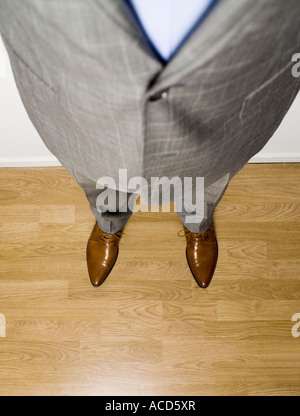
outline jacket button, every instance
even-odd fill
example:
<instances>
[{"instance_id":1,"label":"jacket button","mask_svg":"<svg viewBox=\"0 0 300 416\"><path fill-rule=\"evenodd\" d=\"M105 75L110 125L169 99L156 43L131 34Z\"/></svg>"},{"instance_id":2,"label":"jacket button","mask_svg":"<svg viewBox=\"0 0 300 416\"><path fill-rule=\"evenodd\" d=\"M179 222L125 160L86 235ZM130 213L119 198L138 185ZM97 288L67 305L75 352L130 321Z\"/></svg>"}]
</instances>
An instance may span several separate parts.
<instances>
[{"instance_id":1,"label":"jacket button","mask_svg":"<svg viewBox=\"0 0 300 416\"><path fill-rule=\"evenodd\" d=\"M152 102L160 100L168 97L170 89L171 88L166 88L168 89L165 89L155 94L148 99Z\"/></svg>"}]
</instances>

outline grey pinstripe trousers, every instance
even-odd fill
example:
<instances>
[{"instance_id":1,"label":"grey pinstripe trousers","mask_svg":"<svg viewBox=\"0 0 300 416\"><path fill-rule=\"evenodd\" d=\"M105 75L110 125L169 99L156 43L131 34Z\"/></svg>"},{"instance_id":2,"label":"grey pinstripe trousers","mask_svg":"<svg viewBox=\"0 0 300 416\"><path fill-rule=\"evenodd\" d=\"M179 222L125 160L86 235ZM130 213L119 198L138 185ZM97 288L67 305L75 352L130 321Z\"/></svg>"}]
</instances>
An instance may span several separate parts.
<instances>
[{"instance_id":1,"label":"grey pinstripe trousers","mask_svg":"<svg viewBox=\"0 0 300 416\"><path fill-rule=\"evenodd\" d=\"M115 233L124 227L132 215L133 207L133 199L130 199L131 193L125 193L117 190L116 193L116 198L117 206L113 205L110 206L108 201L105 212L101 212L101 207L97 206L97 199L102 191L97 188L96 183L72 168L66 165L65 167L71 175L77 182L83 190L90 205L90 208L97 220L99 227L104 231L108 233ZM229 181L229 175L226 176L217 181L213 184L206 188L203 197L205 202L204 207L204 219L200 222L190 223L186 221L187 216L194 215L184 209L184 200L183 202L181 210L177 212L178 216L183 224L191 231L197 233L205 232L210 226L212 224L213 216L216 207L227 189ZM126 207L122 206L122 211L118 204L119 199L127 202ZM106 194L113 193L115 192L113 189L105 188ZM119 198L120 193L124 194Z\"/></svg>"}]
</instances>

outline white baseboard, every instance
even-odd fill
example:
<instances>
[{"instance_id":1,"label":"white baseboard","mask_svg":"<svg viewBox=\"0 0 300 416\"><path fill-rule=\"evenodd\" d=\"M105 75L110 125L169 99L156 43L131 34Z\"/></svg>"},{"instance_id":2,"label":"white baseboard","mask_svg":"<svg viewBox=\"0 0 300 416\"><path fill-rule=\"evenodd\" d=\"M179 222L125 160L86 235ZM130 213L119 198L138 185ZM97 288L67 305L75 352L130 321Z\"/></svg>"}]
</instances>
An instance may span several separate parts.
<instances>
[{"instance_id":1,"label":"white baseboard","mask_svg":"<svg viewBox=\"0 0 300 416\"><path fill-rule=\"evenodd\" d=\"M51 157L34 157L28 158L30 157L24 158L0 158L0 167L55 167L62 166L60 162L53 156L53 157L49 156Z\"/></svg>"},{"instance_id":2,"label":"white baseboard","mask_svg":"<svg viewBox=\"0 0 300 416\"><path fill-rule=\"evenodd\" d=\"M19 167L57 167L62 166L60 162L54 157L50 157L14 158L0 158L0 168ZM283 154L276 153L272 154L259 154L252 158L249 162L250 163L300 163L300 154L297 153L293 154Z\"/></svg>"},{"instance_id":3,"label":"white baseboard","mask_svg":"<svg viewBox=\"0 0 300 416\"><path fill-rule=\"evenodd\" d=\"M300 153L288 153L284 154L278 153L259 153L250 160L249 163L300 163Z\"/></svg>"}]
</instances>

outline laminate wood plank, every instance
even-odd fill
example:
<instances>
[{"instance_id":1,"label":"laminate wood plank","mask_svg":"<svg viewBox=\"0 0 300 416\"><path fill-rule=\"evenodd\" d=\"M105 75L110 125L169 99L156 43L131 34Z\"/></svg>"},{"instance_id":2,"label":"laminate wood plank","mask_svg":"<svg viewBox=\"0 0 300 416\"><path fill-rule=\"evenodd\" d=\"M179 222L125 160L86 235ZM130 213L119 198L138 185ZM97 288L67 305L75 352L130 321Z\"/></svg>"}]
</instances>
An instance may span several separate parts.
<instances>
[{"instance_id":1,"label":"laminate wood plank","mask_svg":"<svg viewBox=\"0 0 300 416\"><path fill-rule=\"evenodd\" d=\"M287 221L298 222L300 221L300 203L284 203L270 202L260 203L260 201L250 204L242 203L242 198L240 204L228 203L222 200L220 207L216 209L215 220L218 222L223 222L227 221L232 222L234 221L238 223L243 222L249 223L250 221L254 223L262 223L262 225L267 222L283 222Z\"/></svg>"},{"instance_id":2,"label":"laminate wood plank","mask_svg":"<svg viewBox=\"0 0 300 416\"><path fill-rule=\"evenodd\" d=\"M268 341L268 346L272 339L278 341L284 341L290 338L291 332L291 322L287 321L268 320L260 321L255 320L247 321L227 321L218 319L220 320L206 320L204 324L203 335L204 340L212 341L212 340L236 341L236 346L243 345L247 341Z\"/></svg>"},{"instance_id":3,"label":"laminate wood plank","mask_svg":"<svg viewBox=\"0 0 300 416\"><path fill-rule=\"evenodd\" d=\"M299 300L291 300L287 301L283 300L247 300L225 301L221 300L217 302L217 315L220 319L225 320L247 321L250 319L261 321L262 320L285 320L289 323L293 315L298 312L300 307Z\"/></svg>"},{"instance_id":4,"label":"laminate wood plank","mask_svg":"<svg viewBox=\"0 0 300 416\"><path fill-rule=\"evenodd\" d=\"M295 279L299 282L300 259L291 260L287 259L282 259L278 258L273 260L269 260L269 266L268 264L269 272L269 278L273 280L278 279L282 281L283 284L286 279Z\"/></svg>"},{"instance_id":5,"label":"laminate wood plank","mask_svg":"<svg viewBox=\"0 0 300 416\"><path fill-rule=\"evenodd\" d=\"M55 307L55 304L62 300L68 300L68 295L69 281L57 281L23 282L17 282L5 280L0 280L0 301L2 309L6 307L10 307L12 306L17 307L25 305L28 307L33 307L33 305L44 305L49 304Z\"/></svg>"},{"instance_id":6,"label":"laminate wood plank","mask_svg":"<svg viewBox=\"0 0 300 416\"><path fill-rule=\"evenodd\" d=\"M22 319L10 319L7 323L7 335L11 341L20 342L31 340L32 341L54 341L54 340L62 342L67 341L72 341L77 342L82 340L89 341L87 340L99 341L103 331L103 323L100 319L96 320L77 320L67 319L53 320L37 317L34 319L30 319L26 320ZM107 330L107 327L104 328L104 334Z\"/></svg>"},{"instance_id":7,"label":"laminate wood plank","mask_svg":"<svg viewBox=\"0 0 300 416\"><path fill-rule=\"evenodd\" d=\"M73 224L75 221L75 209L74 205L48 205L46 206L42 206L40 210L40 223L53 223L58 224L56 223L63 224Z\"/></svg>"},{"instance_id":8,"label":"laminate wood plank","mask_svg":"<svg viewBox=\"0 0 300 416\"><path fill-rule=\"evenodd\" d=\"M257 384L264 385L264 383L270 385L270 383L279 383L291 385L298 390L300 389L300 385L299 376L300 366L293 363L269 363L271 362L264 363L252 361L246 362L242 361L239 363L216 363L217 383L231 382L244 383L253 383L253 380L257 380ZM263 386L261 389L263 393Z\"/></svg>"},{"instance_id":9,"label":"laminate wood plank","mask_svg":"<svg viewBox=\"0 0 300 416\"><path fill-rule=\"evenodd\" d=\"M12 204L8 207L2 204L2 200L0 199L1 202L0 207L0 224L7 224L12 223L19 224L24 222L27 223L39 223L40 213L40 204L35 205L27 204L27 200L25 204L15 204L17 205Z\"/></svg>"},{"instance_id":10,"label":"laminate wood plank","mask_svg":"<svg viewBox=\"0 0 300 416\"><path fill-rule=\"evenodd\" d=\"M19 242L21 243L27 240L29 234L32 236L30 241L38 241L39 233L39 223L35 222L17 223L8 222L6 223L0 223L1 241L4 242L10 242L15 243Z\"/></svg>"},{"instance_id":11,"label":"laminate wood plank","mask_svg":"<svg viewBox=\"0 0 300 416\"><path fill-rule=\"evenodd\" d=\"M288 382L275 382L273 381L264 383L263 387L262 389L258 383L249 383L248 386L249 395L255 397L257 396L262 397L260 396L285 397L287 396L292 397L299 397L300 393L300 386L298 383Z\"/></svg>"},{"instance_id":12,"label":"laminate wood plank","mask_svg":"<svg viewBox=\"0 0 300 416\"><path fill-rule=\"evenodd\" d=\"M283 284L282 280L262 279L259 274L255 276L240 274L239 279L235 276L234 278L230 277L224 280L224 275L220 275L220 273L216 273L214 277L214 281L209 289L210 292L213 292L214 299L218 301L235 301L236 299L245 300L262 300L284 300L288 301L292 300L296 300L300 301L300 283L299 279L290 279L286 277ZM194 300L199 298L199 291L196 282L193 286L193 290L192 294Z\"/></svg>"},{"instance_id":13,"label":"laminate wood plank","mask_svg":"<svg viewBox=\"0 0 300 416\"><path fill-rule=\"evenodd\" d=\"M51 341L35 341L30 340L21 342L15 341L2 341L0 344L0 366L5 367L6 363L13 364L11 363L25 362L30 363L33 367L40 364L43 365L49 364L49 365L62 363L73 363L79 361L79 341L73 341L55 342Z\"/></svg>"},{"instance_id":14,"label":"laminate wood plank","mask_svg":"<svg viewBox=\"0 0 300 416\"><path fill-rule=\"evenodd\" d=\"M125 281L119 279L116 272L110 280L112 281L102 289L102 296L107 300L119 300L138 301L176 301L180 300L185 301L192 298L191 287L190 281L183 281L179 280L165 281L162 278L161 281L151 281L151 279L140 281L138 286L136 285L136 281L133 277L131 281L128 279ZM69 300L84 300L88 301L93 300L97 300L99 296L98 292L92 289L88 291L86 288L86 284L82 283L80 284L71 282L69 290Z\"/></svg>"}]
</instances>

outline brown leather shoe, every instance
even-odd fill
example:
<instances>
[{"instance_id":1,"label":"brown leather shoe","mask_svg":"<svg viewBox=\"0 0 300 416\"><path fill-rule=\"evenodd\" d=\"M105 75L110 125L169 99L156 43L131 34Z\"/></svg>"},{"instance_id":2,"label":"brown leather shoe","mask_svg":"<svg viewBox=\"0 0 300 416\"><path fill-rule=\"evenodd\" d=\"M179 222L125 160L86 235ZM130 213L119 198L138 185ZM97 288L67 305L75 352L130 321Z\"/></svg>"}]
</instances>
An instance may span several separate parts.
<instances>
[{"instance_id":1,"label":"brown leather shoe","mask_svg":"<svg viewBox=\"0 0 300 416\"><path fill-rule=\"evenodd\" d=\"M217 262L218 256L218 245L213 226L211 226L206 232L197 234L190 232L185 226L184 228L187 244L186 253L187 261L193 276L199 286L203 289L208 287L213 277Z\"/></svg>"},{"instance_id":2,"label":"brown leather shoe","mask_svg":"<svg viewBox=\"0 0 300 416\"><path fill-rule=\"evenodd\" d=\"M124 228L118 232L113 234L109 234L102 231L99 227L97 221L88 241L86 253L88 270L91 283L95 287L99 287L104 282L111 271L117 259L119 250L119 243L123 233Z\"/></svg>"}]
</instances>

